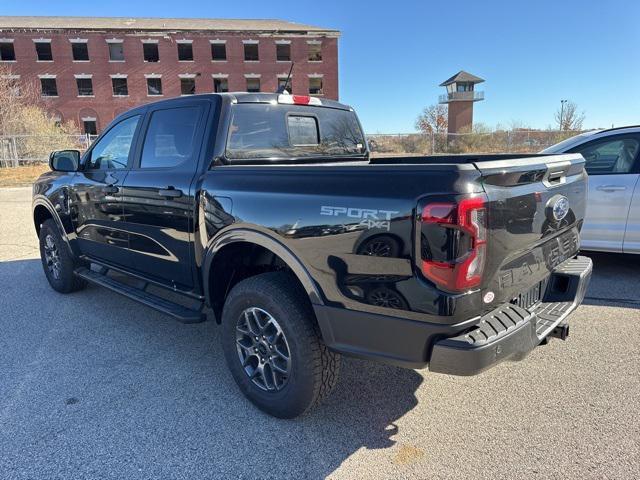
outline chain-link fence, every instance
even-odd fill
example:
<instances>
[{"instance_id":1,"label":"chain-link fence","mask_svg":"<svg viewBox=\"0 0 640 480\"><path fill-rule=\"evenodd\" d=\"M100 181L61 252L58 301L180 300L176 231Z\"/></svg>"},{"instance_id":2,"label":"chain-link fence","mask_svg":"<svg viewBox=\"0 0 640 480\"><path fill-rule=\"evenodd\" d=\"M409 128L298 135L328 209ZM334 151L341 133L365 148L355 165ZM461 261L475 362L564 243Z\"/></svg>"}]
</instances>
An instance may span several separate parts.
<instances>
[{"instance_id":1,"label":"chain-link fence","mask_svg":"<svg viewBox=\"0 0 640 480\"><path fill-rule=\"evenodd\" d=\"M374 134L366 135L373 155L398 154L418 154L427 155L469 153L534 153L579 133L578 131L554 131L524 130L516 130L475 133L460 133L456 134L440 133Z\"/></svg>"},{"instance_id":2,"label":"chain-link fence","mask_svg":"<svg viewBox=\"0 0 640 480\"><path fill-rule=\"evenodd\" d=\"M87 149L96 136L88 135L15 135L11 136L0 136L0 168L5 167L15 167L45 162L47 163L50 151L64 149L75 149L83 151Z\"/></svg>"},{"instance_id":3,"label":"chain-link fence","mask_svg":"<svg viewBox=\"0 0 640 480\"><path fill-rule=\"evenodd\" d=\"M372 134L366 135L373 155L425 155L467 153L534 153L579 133L575 131L510 130L485 133L441 134L408 133L404 134ZM62 149L77 149L83 151L87 149L96 136L88 135L17 135L13 136L0 136L0 167L12 167L47 162L50 151Z\"/></svg>"}]
</instances>

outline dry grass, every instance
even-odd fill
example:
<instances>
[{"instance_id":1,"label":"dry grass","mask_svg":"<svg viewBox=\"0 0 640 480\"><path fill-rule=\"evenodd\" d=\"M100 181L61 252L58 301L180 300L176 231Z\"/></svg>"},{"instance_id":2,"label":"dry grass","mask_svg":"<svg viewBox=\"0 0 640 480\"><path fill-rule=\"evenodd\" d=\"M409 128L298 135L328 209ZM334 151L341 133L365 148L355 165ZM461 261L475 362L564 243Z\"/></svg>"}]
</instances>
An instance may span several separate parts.
<instances>
[{"instance_id":1,"label":"dry grass","mask_svg":"<svg viewBox=\"0 0 640 480\"><path fill-rule=\"evenodd\" d=\"M48 164L45 163L41 164L32 165L9 168L0 168L0 187L12 187L30 185L43 173L49 170Z\"/></svg>"}]
</instances>

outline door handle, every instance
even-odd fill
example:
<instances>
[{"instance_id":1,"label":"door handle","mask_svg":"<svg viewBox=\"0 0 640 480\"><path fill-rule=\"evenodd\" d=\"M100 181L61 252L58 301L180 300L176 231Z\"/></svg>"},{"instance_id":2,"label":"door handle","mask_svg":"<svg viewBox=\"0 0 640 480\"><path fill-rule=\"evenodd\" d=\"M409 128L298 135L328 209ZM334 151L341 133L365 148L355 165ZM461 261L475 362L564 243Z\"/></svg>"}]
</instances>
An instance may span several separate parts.
<instances>
[{"instance_id":1,"label":"door handle","mask_svg":"<svg viewBox=\"0 0 640 480\"><path fill-rule=\"evenodd\" d=\"M627 186L615 185L604 185L596 187L596 190L608 192L618 191L622 191L626 190Z\"/></svg>"},{"instance_id":2,"label":"door handle","mask_svg":"<svg viewBox=\"0 0 640 480\"><path fill-rule=\"evenodd\" d=\"M160 189L159 191L159 195L163 197L167 197L176 198L181 197L183 193L180 189L176 189L172 187L168 187L167 189Z\"/></svg>"},{"instance_id":3,"label":"door handle","mask_svg":"<svg viewBox=\"0 0 640 480\"><path fill-rule=\"evenodd\" d=\"M109 185L107 186L106 186L102 189L103 193L108 194L114 194L119 192L119 187L114 185Z\"/></svg>"}]
</instances>

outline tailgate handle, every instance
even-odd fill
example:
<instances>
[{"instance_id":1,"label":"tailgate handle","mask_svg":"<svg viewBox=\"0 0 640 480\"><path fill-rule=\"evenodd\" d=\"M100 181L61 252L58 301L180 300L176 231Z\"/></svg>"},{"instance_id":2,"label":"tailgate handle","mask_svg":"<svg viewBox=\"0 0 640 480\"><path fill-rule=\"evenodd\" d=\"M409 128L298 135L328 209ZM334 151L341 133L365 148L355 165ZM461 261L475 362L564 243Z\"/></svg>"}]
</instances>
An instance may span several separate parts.
<instances>
[{"instance_id":1,"label":"tailgate handle","mask_svg":"<svg viewBox=\"0 0 640 480\"><path fill-rule=\"evenodd\" d=\"M556 162L555 164L546 164L547 170L542 181L543 184L548 187L553 187L565 184L567 180L567 175L571 168L571 162Z\"/></svg>"},{"instance_id":2,"label":"tailgate handle","mask_svg":"<svg viewBox=\"0 0 640 480\"><path fill-rule=\"evenodd\" d=\"M554 171L549 173L547 178L550 184L551 183L563 183L563 179L565 178L565 172L566 171L563 170L559 171Z\"/></svg>"}]
</instances>

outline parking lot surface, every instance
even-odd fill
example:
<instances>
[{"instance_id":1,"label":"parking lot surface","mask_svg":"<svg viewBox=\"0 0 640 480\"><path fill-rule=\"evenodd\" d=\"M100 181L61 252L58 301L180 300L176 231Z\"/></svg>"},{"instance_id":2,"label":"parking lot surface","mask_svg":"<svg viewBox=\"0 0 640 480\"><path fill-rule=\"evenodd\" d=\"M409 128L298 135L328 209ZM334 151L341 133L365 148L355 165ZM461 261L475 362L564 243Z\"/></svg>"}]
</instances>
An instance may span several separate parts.
<instances>
[{"instance_id":1,"label":"parking lot surface","mask_svg":"<svg viewBox=\"0 0 640 480\"><path fill-rule=\"evenodd\" d=\"M0 190L0 479L109 478L252 478L540 478L640 478L640 421L637 414L640 397L640 257L594 254L594 276L584 304L571 318L571 337L538 348L522 362L502 364L480 376L464 378L396 368L344 358L340 384L328 402L306 416L292 421L277 420L258 411L240 394L226 368L219 343L219 329L214 321L189 326L95 286L67 296L54 292L47 283L38 256L37 241L31 220L30 188Z\"/></svg>"}]
</instances>

